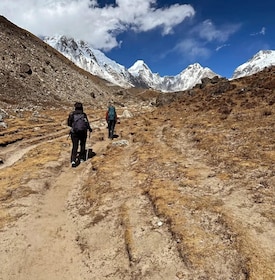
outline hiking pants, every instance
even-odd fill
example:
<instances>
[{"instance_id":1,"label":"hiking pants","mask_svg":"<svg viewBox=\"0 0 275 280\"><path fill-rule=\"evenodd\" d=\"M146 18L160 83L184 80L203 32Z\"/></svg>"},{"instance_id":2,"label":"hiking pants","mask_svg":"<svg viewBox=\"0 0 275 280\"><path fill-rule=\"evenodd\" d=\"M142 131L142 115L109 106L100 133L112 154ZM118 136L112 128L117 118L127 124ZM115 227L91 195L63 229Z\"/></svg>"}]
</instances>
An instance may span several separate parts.
<instances>
[{"instance_id":1,"label":"hiking pants","mask_svg":"<svg viewBox=\"0 0 275 280\"><path fill-rule=\"evenodd\" d=\"M108 120L108 137L112 139L113 139L114 135L114 130L116 122L115 120Z\"/></svg>"},{"instance_id":2,"label":"hiking pants","mask_svg":"<svg viewBox=\"0 0 275 280\"><path fill-rule=\"evenodd\" d=\"M77 133L71 133L72 145L71 158L71 162L76 162L78 149L80 143L80 148L79 159L85 160L85 149L87 137L87 131L83 131L85 132Z\"/></svg>"}]
</instances>

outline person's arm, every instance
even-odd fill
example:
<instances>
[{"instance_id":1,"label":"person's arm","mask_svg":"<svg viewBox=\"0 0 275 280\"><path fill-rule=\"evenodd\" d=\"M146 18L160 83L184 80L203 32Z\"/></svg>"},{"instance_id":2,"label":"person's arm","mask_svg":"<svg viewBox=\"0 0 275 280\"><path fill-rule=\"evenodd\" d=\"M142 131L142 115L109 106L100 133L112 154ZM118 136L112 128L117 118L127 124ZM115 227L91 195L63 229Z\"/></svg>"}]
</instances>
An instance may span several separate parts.
<instances>
[{"instance_id":1,"label":"person's arm","mask_svg":"<svg viewBox=\"0 0 275 280\"><path fill-rule=\"evenodd\" d=\"M92 131L92 129L89 122L87 115L85 113L85 117L87 122L87 128L91 133Z\"/></svg>"},{"instance_id":2,"label":"person's arm","mask_svg":"<svg viewBox=\"0 0 275 280\"><path fill-rule=\"evenodd\" d=\"M67 125L71 127L72 127L73 119L73 113L70 113L67 120Z\"/></svg>"},{"instance_id":3,"label":"person's arm","mask_svg":"<svg viewBox=\"0 0 275 280\"><path fill-rule=\"evenodd\" d=\"M106 116L105 117L107 123L108 121L108 109L106 112Z\"/></svg>"}]
</instances>

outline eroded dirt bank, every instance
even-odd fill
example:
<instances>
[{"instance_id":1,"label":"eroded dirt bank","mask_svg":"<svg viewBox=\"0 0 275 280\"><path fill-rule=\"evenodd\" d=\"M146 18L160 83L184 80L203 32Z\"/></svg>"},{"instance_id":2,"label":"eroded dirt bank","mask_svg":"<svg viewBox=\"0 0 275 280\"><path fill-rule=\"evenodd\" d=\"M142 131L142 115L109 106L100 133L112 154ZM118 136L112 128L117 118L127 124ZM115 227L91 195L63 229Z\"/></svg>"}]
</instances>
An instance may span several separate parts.
<instances>
[{"instance_id":1,"label":"eroded dirt bank","mask_svg":"<svg viewBox=\"0 0 275 280\"><path fill-rule=\"evenodd\" d=\"M229 119L221 123L219 119L208 120L202 111L195 120L188 117L188 112L174 111L172 116L170 108L143 114L136 118L122 119L116 130L118 137L111 141L106 139L107 130L100 120L94 123L94 131L87 144L95 153L93 157L73 170L69 165L70 142L67 137L58 135L28 142L22 156L15 157L16 149L1 156L8 160L10 153L14 161L0 170L1 185L0 234L1 241L0 256L0 279L18 280L61 279L191 279L274 279L275 268L274 229L274 154L274 143L263 133L270 130L271 117L265 115L261 126L255 130L251 121L245 120L246 132ZM250 133L250 138L259 135L259 129L263 139L257 143L266 149L256 156L253 152L254 147L244 133ZM245 140L239 137L247 139L245 145L239 142Z\"/></svg>"}]
</instances>

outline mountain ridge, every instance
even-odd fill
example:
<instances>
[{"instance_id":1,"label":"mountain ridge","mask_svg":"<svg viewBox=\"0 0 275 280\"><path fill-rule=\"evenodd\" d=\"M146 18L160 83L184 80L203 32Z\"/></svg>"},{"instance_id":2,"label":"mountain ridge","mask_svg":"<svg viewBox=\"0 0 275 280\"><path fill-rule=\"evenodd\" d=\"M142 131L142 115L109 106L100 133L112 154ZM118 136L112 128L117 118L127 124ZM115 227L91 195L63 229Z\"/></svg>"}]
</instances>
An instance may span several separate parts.
<instances>
[{"instance_id":1,"label":"mountain ridge","mask_svg":"<svg viewBox=\"0 0 275 280\"><path fill-rule=\"evenodd\" d=\"M138 87L149 88L165 92L172 92L185 90L193 88L196 85L201 83L204 78L222 77L218 74L207 67L202 67L199 63L195 63L188 66L175 76L161 76L157 73L153 73L146 63L142 59L138 60L130 67L128 69L122 65L107 57L105 54L98 50L94 49L86 42L62 35L54 35L56 36L42 38L42 40L60 52L77 65L85 70L106 80L118 86L125 88ZM248 61L236 68L231 79L235 79L257 73L267 67L275 65L275 51L271 50L261 50Z\"/></svg>"},{"instance_id":2,"label":"mountain ridge","mask_svg":"<svg viewBox=\"0 0 275 280\"><path fill-rule=\"evenodd\" d=\"M220 76L207 67L203 67L198 63L189 66L176 76L166 76L162 77L157 73L153 73L143 60L138 60L128 69L105 56L101 51L94 49L86 42L62 35L56 35L52 37L44 37L40 39L54 48L76 64L78 66L108 81L124 88L128 88L137 86L167 92L179 91L189 89L200 83L202 78L212 78L215 76Z\"/></svg>"}]
</instances>

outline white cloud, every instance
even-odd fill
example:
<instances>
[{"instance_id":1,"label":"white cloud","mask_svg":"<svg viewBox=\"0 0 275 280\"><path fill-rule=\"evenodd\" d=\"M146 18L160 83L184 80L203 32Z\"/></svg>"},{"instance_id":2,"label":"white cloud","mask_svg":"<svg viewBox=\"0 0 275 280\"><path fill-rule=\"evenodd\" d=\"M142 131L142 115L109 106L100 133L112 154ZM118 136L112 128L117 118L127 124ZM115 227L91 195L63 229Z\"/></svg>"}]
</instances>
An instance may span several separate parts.
<instances>
[{"instance_id":1,"label":"white cloud","mask_svg":"<svg viewBox=\"0 0 275 280\"><path fill-rule=\"evenodd\" d=\"M157 9L155 10L151 9L151 11L145 14L142 14L133 21L133 25L140 31L147 31L153 29L157 27L163 27L163 35L166 35L172 32L173 27L181 23L185 18L194 16L194 11L192 7L188 5L180 5L176 4L164 9Z\"/></svg>"},{"instance_id":2,"label":"white cloud","mask_svg":"<svg viewBox=\"0 0 275 280\"><path fill-rule=\"evenodd\" d=\"M198 59L199 58L204 58L204 59L209 57L211 52L210 51L209 49L204 46L201 42L199 42L195 39L193 39L189 38L182 41L176 46L175 50L180 52L181 53L186 57L188 57L189 61L193 61Z\"/></svg>"},{"instance_id":3,"label":"white cloud","mask_svg":"<svg viewBox=\"0 0 275 280\"><path fill-rule=\"evenodd\" d=\"M176 4L166 8L158 9L156 7L157 0L117 0L115 5L110 5L100 8L98 1L80 0L0 0L0 14L19 26L37 35L46 35L63 34L87 41L96 48L108 50L120 45L116 38L118 34L130 29L136 32L145 32L160 27L163 35L171 33L174 27L183 21L188 17L192 17L195 13L194 9L189 5L182 5Z\"/></svg>"},{"instance_id":4,"label":"white cloud","mask_svg":"<svg viewBox=\"0 0 275 280\"><path fill-rule=\"evenodd\" d=\"M187 53L189 61L195 61L201 59L205 59L209 58L212 54L213 50L217 51L224 47L230 46L225 43L229 40L230 36L237 32L240 29L241 25L239 24L224 25L217 28L212 21L208 19L198 24L192 28L185 34L185 38L174 48L174 51L180 52L183 57L187 57ZM216 44L219 44L219 47L215 47Z\"/></svg>"},{"instance_id":5,"label":"white cloud","mask_svg":"<svg viewBox=\"0 0 275 280\"><path fill-rule=\"evenodd\" d=\"M222 42L226 42L230 36L231 35L238 31L240 27L240 24L235 24L220 26L222 27L217 28L212 21L208 19L203 22L199 25L197 26L193 29L193 33L196 34L202 39L208 42L214 42L212 41Z\"/></svg>"}]
</instances>

